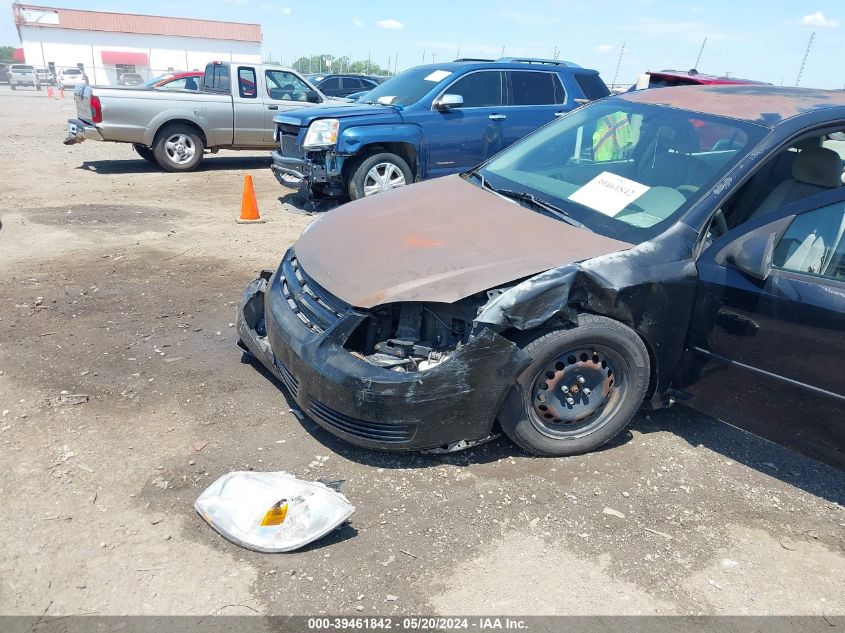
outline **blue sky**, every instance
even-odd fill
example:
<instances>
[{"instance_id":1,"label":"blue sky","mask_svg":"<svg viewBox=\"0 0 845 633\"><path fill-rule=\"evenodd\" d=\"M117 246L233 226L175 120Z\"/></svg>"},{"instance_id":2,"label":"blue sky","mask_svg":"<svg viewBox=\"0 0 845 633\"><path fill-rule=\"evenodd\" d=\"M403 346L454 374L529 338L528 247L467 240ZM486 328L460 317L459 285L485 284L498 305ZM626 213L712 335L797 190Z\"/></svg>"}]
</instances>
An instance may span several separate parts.
<instances>
[{"instance_id":1,"label":"blue sky","mask_svg":"<svg viewBox=\"0 0 845 633\"><path fill-rule=\"evenodd\" d=\"M459 49L462 56L498 57L504 45L507 55L551 57L557 47L561 57L599 70L608 83L614 79L621 45L626 45L617 81L631 83L642 70L668 68L689 69L694 63L704 37L708 38L698 70L794 85L811 31L817 34L800 84L808 87L845 88L845 2L829 0L625 0L538 0L521 2L498 0L349 1L337 0L206 0L202 1L124 0L118 4L105 0L43 0L32 4L99 10L111 10L262 23L264 54L284 59L323 52L365 59L369 52L382 67L398 52L399 70L427 61L454 59ZM18 43L8 0L0 0L0 45Z\"/></svg>"}]
</instances>

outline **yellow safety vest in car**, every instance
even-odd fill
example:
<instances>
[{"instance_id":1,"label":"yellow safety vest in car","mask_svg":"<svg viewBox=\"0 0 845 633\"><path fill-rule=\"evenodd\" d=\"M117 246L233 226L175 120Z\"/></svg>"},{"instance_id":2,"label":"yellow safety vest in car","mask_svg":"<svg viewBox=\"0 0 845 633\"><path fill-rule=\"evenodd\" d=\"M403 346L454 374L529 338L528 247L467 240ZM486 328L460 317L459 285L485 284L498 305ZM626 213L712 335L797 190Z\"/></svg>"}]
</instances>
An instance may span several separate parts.
<instances>
[{"instance_id":1,"label":"yellow safety vest in car","mask_svg":"<svg viewBox=\"0 0 845 633\"><path fill-rule=\"evenodd\" d=\"M625 113L618 112L609 114L602 118L596 128L593 138L593 161L603 161L620 160L624 158L626 150L633 142L633 131Z\"/></svg>"}]
</instances>

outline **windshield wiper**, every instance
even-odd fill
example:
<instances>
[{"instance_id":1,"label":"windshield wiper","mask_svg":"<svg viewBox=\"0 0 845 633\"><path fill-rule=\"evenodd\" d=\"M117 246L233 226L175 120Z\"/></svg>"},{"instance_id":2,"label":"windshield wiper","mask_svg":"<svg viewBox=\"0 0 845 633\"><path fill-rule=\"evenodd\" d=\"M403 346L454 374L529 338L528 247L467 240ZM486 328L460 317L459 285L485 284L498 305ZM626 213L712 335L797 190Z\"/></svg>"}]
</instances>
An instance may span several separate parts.
<instances>
[{"instance_id":1,"label":"windshield wiper","mask_svg":"<svg viewBox=\"0 0 845 633\"><path fill-rule=\"evenodd\" d=\"M568 212L528 192L505 189L495 189L490 187L491 190L500 195L517 201L529 203L533 207L544 211L571 225L582 229L584 224L572 218Z\"/></svg>"}]
</instances>

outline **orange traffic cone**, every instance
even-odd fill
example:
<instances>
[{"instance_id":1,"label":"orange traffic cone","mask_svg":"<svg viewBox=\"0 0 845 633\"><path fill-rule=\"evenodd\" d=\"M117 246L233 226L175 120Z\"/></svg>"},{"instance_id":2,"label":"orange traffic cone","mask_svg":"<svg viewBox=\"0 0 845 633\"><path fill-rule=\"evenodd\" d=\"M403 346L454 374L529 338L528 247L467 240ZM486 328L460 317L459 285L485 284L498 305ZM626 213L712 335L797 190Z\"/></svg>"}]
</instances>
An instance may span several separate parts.
<instances>
[{"instance_id":1,"label":"orange traffic cone","mask_svg":"<svg viewBox=\"0 0 845 633\"><path fill-rule=\"evenodd\" d=\"M60 96L63 100L65 96L64 92L64 88L62 86L59 91L60 91Z\"/></svg>"},{"instance_id":2,"label":"orange traffic cone","mask_svg":"<svg viewBox=\"0 0 845 633\"><path fill-rule=\"evenodd\" d=\"M47 94L48 98L53 98L54 95L53 92L52 86L48 86L47 89Z\"/></svg>"},{"instance_id":3,"label":"orange traffic cone","mask_svg":"<svg viewBox=\"0 0 845 633\"><path fill-rule=\"evenodd\" d=\"M251 175L245 175L240 215L237 221L239 223L265 223L264 219L260 218Z\"/></svg>"}]
</instances>

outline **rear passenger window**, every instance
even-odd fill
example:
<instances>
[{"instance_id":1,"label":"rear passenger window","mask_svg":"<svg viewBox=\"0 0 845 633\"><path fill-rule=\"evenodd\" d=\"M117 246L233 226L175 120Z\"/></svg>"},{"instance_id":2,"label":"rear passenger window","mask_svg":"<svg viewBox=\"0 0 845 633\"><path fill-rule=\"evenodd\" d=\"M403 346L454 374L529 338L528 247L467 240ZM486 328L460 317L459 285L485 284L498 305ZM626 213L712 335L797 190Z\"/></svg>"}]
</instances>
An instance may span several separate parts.
<instances>
[{"instance_id":1,"label":"rear passenger window","mask_svg":"<svg viewBox=\"0 0 845 633\"><path fill-rule=\"evenodd\" d=\"M511 86L511 105L537 105L560 104L565 103L565 93L557 73L540 71L509 71Z\"/></svg>"},{"instance_id":2,"label":"rear passenger window","mask_svg":"<svg viewBox=\"0 0 845 633\"><path fill-rule=\"evenodd\" d=\"M596 74L584 74L576 73L574 76L576 82L586 98L592 100L596 100L608 96L610 92L607 86L601 78Z\"/></svg>"},{"instance_id":3,"label":"rear passenger window","mask_svg":"<svg viewBox=\"0 0 845 633\"><path fill-rule=\"evenodd\" d=\"M320 83L320 88L324 90L335 90L340 89L340 85L341 83L340 78L329 78Z\"/></svg>"},{"instance_id":4,"label":"rear passenger window","mask_svg":"<svg viewBox=\"0 0 845 633\"><path fill-rule=\"evenodd\" d=\"M503 79L501 71L482 71L474 72L459 79L446 90L446 94L462 95L464 108L481 107L494 107L503 105Z\"/></svg>"},{"instance_id":5,"label":"rear passenger window","mask_svg":"<svg viewBox=\"0 0 845 633\"><path fill-rule=\"evenodd\" d=\"M240 67L238 70L238 78L239 94L241 98L257 98L257 86L255 70L249 67Z\"/></svg>"},{"instance_id":6,"label":"rear passenger window","mask_svg":"<svg viewBox=\"0 0 845 633\"><path fill-rule=\"evenodd\" d=\"M845 282L845 202L840 202L797 216L785 233L776 247L772 264L779 269Z\"/></svg>"}]
</instances>

